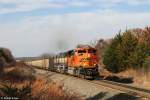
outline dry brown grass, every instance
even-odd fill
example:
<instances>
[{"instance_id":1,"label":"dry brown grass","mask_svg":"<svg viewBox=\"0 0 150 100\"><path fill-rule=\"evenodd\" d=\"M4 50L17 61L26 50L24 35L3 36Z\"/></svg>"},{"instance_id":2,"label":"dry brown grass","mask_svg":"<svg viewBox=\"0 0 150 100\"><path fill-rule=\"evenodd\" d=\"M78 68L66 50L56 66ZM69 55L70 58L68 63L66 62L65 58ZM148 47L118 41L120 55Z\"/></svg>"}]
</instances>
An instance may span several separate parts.
<instances>
[{"instance_id":1,"label":"dry brown grass","mask_svg":"<svg viewBox=\"0 0 150 100\"><path fill-rule=\"evenodd\" d=\"M78 100L80 99L76 96L72 94L65 92L62 88L62 87L55 83L48 83L44 80L42 79L39 79L35 80L35 81L31 83L30 81L24 81L20 83L10 83L12 82L2 83L5 84L1 86L0 91L0 96L12 96L20 98L18 99L26 100L30 99L35 100ZM6 92L1 91L1 87L4 91L4 88Z\"/></svg>"},{"instance_id":2,"label":"dry brown grass","mask_svg":"<svg viewBox=\"0 0 150 100\"><path fill-rule=\"evenodd\" d=\"M58 84L51 82L53 81L47 82L45 79L41 78L34 78L32 77L36 77L32 75L34 71L32 70L34 69L30 68L24 64L23 63L19 63L15 66L4 68L4 72L3 76L0 77L0 96L14 96L18 97L23 100L33 99L34 100L76 100L80 99L76 96L62 89L64 88ZM2 86L3 88L2 90L6 90L4 92L4 94L1 90Z\"/></svg>"},{"instance_id":3,"label":"dry brown grass","mask_svg":"<svg viewBox=\"0 0 150 100\"><path fill-rule=\"evenodd\" d=\"M103 68L103 70L102 68L99 72L99 75L105 78L106 77L113 75L112 73Z\"/></svg>"},{"instance_id":4,"label":"dry brown grass","mask_svg":"<svg viewBox=\"0 0 150 100\"><path fill-rule=\"evenodd\" d=\"M118 74L116 75L127 77L133 77L133 81L134 83L133 84L140 87L150 88L150 69L147 69L146 71L143 69L135 70L133 69L129 69L125 71Z\"/></svg>"},{"instance_id":5,"label":"dry brown grass","mask_svg":"<svg viewBox=\"0 0 150 100\"><path fill-rule=\"evenodd\" d=\"M144 88L149 88L150 90L150 68L145 70L143 69L136 70L134 69L129 69L125 71L118 73L119 74L112 73L104 69L100 71L100 74L101 78L106 79L113 81L124 83L132 83L133 81L133 85Z\"/></svg>"},{"instance_id":6,"label":"dry brown grass","mask_svg":"<svg viewBox=\"0 0 150 100\"><path fill-rule=\"evenodd\" d=\"M39 79L35 81L32 85L32 98L38 100L36 99L41 100L75 100L79 99L79 98L75 96L70 94L69 92L69 94L65 92L62 88L62 87L57 84L53 83L48 84L47 82L41 79Z\"/></svg>"}]
</instances>

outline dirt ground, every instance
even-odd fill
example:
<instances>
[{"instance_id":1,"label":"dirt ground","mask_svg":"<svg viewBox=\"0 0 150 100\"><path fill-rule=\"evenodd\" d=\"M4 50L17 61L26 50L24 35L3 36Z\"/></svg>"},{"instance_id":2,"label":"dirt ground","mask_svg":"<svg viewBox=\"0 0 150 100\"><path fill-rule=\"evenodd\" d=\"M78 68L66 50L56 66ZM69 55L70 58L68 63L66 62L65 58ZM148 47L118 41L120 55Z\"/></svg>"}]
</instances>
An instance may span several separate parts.
<instances>
[{"instance_id":1,"label":"dirt ground","mask_svg":"<svg viewBox=\"0 0 150 100\"><path fill-rule=\"evenodd\" d=\"M104 79L117 82L122 83L129 84L139 87L143 88L150 89L150 68L149 70L146 74L146 72L143 71L145 70L137 70L129 69L123 72L121 72L117 74L115 74L111 73L104 69L105 70L101 70L100 72L100 76Z\"/></svg>"}]
</instances>

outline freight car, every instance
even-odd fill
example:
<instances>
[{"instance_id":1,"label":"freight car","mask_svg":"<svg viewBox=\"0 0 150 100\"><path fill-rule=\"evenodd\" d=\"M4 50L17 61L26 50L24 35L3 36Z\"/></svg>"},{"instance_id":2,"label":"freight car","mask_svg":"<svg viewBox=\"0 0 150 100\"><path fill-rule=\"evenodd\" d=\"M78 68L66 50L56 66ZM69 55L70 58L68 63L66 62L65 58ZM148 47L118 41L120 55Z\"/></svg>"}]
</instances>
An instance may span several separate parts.
<instances>
[{"instance_id":1,"label":"freight car","mask_svg":"<svg viewBox=\"0 0 150 100\"><path fill-rule=\"evenodd\" d=\"M62 53L59 54L53 57L53 66L49 66L49 69L53 71L56 71L61 73L70 74L78 77L87 78L96 78L94 77L98 76L98 60L96 54L96 49L88 46L89 47L84 47L76 48L72 50Z\"/></svg>"}]
</instances>

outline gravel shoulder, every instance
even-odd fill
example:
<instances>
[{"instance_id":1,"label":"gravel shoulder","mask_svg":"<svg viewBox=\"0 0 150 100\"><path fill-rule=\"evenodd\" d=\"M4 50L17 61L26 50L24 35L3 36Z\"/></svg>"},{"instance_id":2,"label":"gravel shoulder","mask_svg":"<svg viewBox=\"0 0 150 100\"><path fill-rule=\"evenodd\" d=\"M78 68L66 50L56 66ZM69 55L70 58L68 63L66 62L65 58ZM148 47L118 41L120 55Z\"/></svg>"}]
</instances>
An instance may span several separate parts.
<instances>
[{"instance_id":1,"label":"gravel shoulder","mask_svg":"<svg viewBox=\"0 0 150 100\"><path fill-rule=\"evenodd\" d=\"M94 84L90 82L74 77L72 77L65 75L53 72L37 69L34 69L36 70L36 74L38 78L39 76L44 78L48 80L49 81L53 80L52 81L57 83L63 86L63 89L67 91L77 95L81 97L82 99L91 100L140 100L142 99L134 96L132 96L127 94L122 92L122 91L117 90L102 86Z\"/></svg>"}]
</instances>

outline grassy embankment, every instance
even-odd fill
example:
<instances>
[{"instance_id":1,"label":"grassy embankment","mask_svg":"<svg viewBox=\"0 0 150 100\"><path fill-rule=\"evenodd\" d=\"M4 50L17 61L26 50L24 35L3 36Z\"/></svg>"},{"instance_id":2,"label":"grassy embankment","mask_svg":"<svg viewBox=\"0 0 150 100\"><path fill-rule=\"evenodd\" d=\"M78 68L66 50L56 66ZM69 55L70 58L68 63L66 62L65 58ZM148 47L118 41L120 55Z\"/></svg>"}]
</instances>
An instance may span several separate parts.
<instances>
[{"instance_id":1,"label":"grassy embankment","mask_svg":"<svg viewBox=\"0 0 150 100\"><path fill-rule=\"evenodd\" d=\"M35 70L33 68L29 67L22 63L17 63L15 66L4 68L3 72L1 72L0 79L0 96L11 97L16 97L20 99L27 100L31 99L36 100L73 100L78 98L72 94L68 93L67 92L63 90L62 86L59 85L59 84L52 82L48 82L44 79L35 77L34 72L35 74Z\"/></svg>"}]
</instances>

